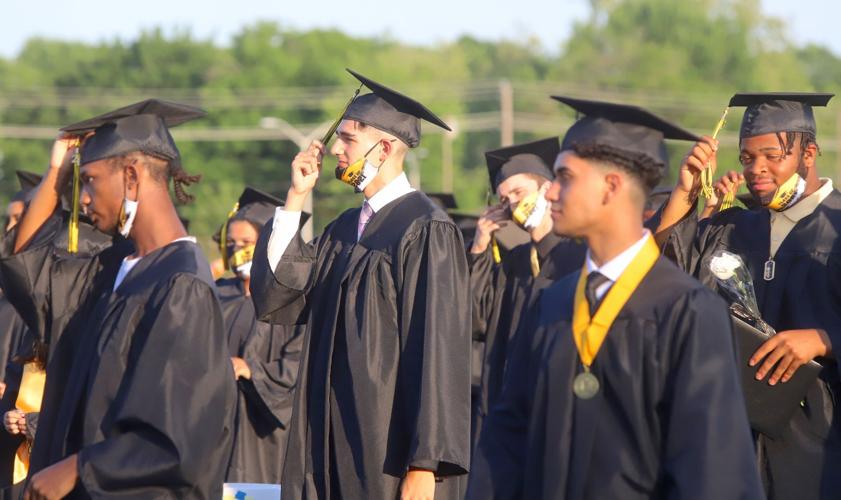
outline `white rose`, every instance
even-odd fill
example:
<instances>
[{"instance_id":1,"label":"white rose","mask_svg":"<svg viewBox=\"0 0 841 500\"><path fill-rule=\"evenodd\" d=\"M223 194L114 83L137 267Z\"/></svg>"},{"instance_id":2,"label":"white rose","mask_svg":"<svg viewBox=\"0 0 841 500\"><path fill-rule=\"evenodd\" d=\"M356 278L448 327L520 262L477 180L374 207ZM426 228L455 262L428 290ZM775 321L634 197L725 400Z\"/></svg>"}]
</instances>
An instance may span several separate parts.
<instances>
[{"instance_id":1,"label":"white rose","mask_svg":"<svg viewBox=\"0 0 841 500\"><path fill-rule=\"evenodd\" d=\"M733 277L736 271L741 265L741 261L738 256L724 251L721 255L713 257L710 262L709 267L712 273L720 280L727 280Z\"/></svg>"}]
</instances>

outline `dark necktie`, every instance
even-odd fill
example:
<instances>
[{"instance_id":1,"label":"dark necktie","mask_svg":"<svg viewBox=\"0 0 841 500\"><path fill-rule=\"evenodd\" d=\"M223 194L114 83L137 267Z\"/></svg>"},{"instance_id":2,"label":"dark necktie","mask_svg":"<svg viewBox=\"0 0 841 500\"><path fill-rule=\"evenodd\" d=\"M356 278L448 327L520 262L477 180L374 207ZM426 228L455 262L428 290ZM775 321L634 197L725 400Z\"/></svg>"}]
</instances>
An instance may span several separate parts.
<instances>
[{"instance_id":1,"label":"dark necktie","mask_svg":"<svg viewBox=\"0 0 841 500\"><path fill-rule=\"evenodd\" d=\"M596 292L602 285L610 281L609 279L597 271L592 271L587 277L585 293L589 306L591 319L593 317L598 309L600 302Z\"/></svg>"}]
</instances>

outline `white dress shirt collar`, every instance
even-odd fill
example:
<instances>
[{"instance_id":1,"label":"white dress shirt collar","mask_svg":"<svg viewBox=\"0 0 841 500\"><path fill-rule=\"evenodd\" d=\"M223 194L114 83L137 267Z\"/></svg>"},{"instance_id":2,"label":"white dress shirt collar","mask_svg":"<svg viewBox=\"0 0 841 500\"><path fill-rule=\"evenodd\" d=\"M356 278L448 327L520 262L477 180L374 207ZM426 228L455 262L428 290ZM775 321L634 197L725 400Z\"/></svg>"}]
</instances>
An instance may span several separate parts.
<instances>
[{"instance_id":1,"label":"white dress shirt collar","mask_svg":"<svg viewBox=\"0 0 841 500\"><path fill-rule=\"evenodd\" d=\"M381 209L393 201L411 192L416 191L411 186L405 173L402 173L365 201L371 206L375 214L381 210Z\"/></svg>"},{"instance_id":2,"label":"white dress shirt collar","mask_svg":"<svg viewBox=\"0 0 841 500\"><path fill-rule=\"evenodd\" d=\"M649 231L646 228L642 238L615 257L601 266L597 266L591 257L589 249L587 252L586 263L588 274L597 271L610 280L597 289L596 294L599 299L604 295L613 283L615 283L641 250L651 236Z\"/></svg>"}]
</instances>

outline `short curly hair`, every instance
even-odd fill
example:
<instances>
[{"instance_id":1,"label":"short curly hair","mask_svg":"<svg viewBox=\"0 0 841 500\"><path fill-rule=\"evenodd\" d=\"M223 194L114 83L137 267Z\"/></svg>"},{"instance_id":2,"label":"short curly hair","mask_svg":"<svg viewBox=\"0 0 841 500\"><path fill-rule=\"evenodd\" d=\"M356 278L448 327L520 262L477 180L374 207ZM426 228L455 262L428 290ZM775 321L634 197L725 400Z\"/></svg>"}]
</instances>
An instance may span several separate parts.
<instances>
[{"instance_id":1,"label":"short curly hair","mask_svg":"<svg viewBox=\"0 0 841 500\"><path fill-rule=\"evenodd\" d=\"M616 166L627 173L633 178L637 180L645 195L648 196L654 188L658 186L664 174L664 165L643 154L637 153L630 153L617 148L601 144L586 143L588 144L573 144L571 148L574 153L583 159L597 162L601 162Z\"/></svg>"}]
</instances>

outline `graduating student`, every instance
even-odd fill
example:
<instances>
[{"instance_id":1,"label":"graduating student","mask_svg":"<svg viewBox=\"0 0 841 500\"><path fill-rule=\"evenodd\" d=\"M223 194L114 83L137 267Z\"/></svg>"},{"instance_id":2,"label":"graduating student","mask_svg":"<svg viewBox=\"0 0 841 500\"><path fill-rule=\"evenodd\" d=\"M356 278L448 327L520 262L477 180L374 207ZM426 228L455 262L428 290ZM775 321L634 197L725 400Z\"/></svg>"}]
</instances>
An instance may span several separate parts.
<instances>
[{"instance_id":1,"label":"graduating student","mask_svg":"<svg viewBox=\"0 0 841 500\"><path fill-rule=\"evenodd\" d=\"M468 255L471 288L474 349L481 353L473 358L479 362L480 379L478 391L474 388L471 431L474 443L480 432L482 420L495 402L501 387L506 363L515 342L515 334L521 317L535 291L580 268L587 248L582 244L552 233L552 222L544 194L553 176L551 168L560 150L559 139L555 137L487 152L486 157L492 191L499 197L500 203L485 210L477 223L477 228ZM530 241L514 247L497 264L491 239L505 224L516 224L529 233Z\"/></svg>"},{"instance_id":2,"label":"graduating student","mask_svg":"<svg viewBox=\"0 0 841 500\"><path fill-rule=\"evenodd\" d=\"M730 174L721 180L729 185L744 180L759 207L751 210L734 208L720 212L699 223L694 217L699 171L711 162L715 169L717 142L707 137L695 145L681 168L679 181L663 211L659 236L664 242L664 251L675 258L678 265L712 287L715 281L708 267L708 257L721 248L740 255L751 274L762 318L778 332L752 355L749 362L757 367L756 378L772 385L787 382L801 365L815 359L825 367L790 422L788 429L775 439L759 434L757 444L762 474L768 496L773 499L806 498L822 499L837 498L841 487L837 466L841 461L841 425L837 420L837 399L841 383L831 345L841 342L841 254L838 248L838 229L841 225L841 197L830 179L818 177L817 165L818 148L813 106L826 106L832 94L771 93L767 94L735 94L729 105L746 107L740 130L740 157L744 175Z\"/></svg>"},{"instance_id":3,"label":"graduating student","mask_svg":"<svg viewBox=\"0 0 841 500\"><path fill-rule=\"evenodd\" d=\"M522 339L512 357L500 399L486 419L473 461L468 499L546 498L583 499L760 499L762 494L736 366L730 322L723 300L662 257L650 233L643 228L642 214L648 192L658 183L666 167L664 138L688 140L696 136L642 109L631 106L556 97L584 115L567 132L554 168L556 177L548 193L555 233L584 238L589 249L582 270L545 289L523 324Z\"/></svg>"},{"instance_id":4,"label":"graduating student","mask_svg":"<svg viewBox=\"0 0 841 500\"><path fill-rule=\"evenodd\" d=\"M98 230L120 236L113 245L89 258L80 252L69 256L53 251L52 243L63 222L53 216L61 189L73 169L74 138L61 137L55 144L49 168L18 229L14 254L0 261L0 272L11 301L35 332L62 332L49 357L44 398L30 464L27 498L154 497L189 498L219 498L229 453L235 385L224 337L224 325L206 259L180 223L167 186L171 178L179 201L189 201L183 187L197 179L186 174L168 128L204 114L195 108L150 99L62 129L71 136L88 136L80 148L81 202Z\"/></svg>"},{"instance_id":5,"label":"graduating student","mask_svg":"<svg viewBox=\"0 0 841 500\"><path fill-rule=\"evenodd\" d=\"M41 400L44 389L45 369L51 349L56 344L61 331L47 332L28 329L12 304L4 299L3 313L14 314L4 323L11 330L16 329L18 334L9 350L3 382L7 387L0 401L0 412L3 416L3 425L6 432L0 440L0 463L5 464L0 470L0 485L7 486L14 483L17 487L4 493L9 498L19 498L28 469L28 455L36 433ZM95 229L83 215L79 221L79 236L77 253L73 258L94 255L111 244L111 238ZM61 217L63 228L57 231L52 242L53 252L68 257L67 244L71 197L68 192L61 195L61 208L55 215ZM42 179L41 175L24 171L16 171L22 189L20 198L26 208L32 200ZM24 212L21 212L5 238L3 252L10 253L16 238L16 226Z\"/></svg>"},{"instance_id":6,"label":"graduating student","mask_svg":"<svg viewBox=\"0 0 841 500\"><path fill-rule=\"evenodd\" d=\"M372 92L355 98L344 113L331 152L338 157L337 176L354 186L365 198L361 208L349 209L326 227L322 236L309 245L302 240L298 229L301 207L319 178L324 145L316 143L295 158L285 207L277 212L273 226L262 234L253 259L251 290L259 318L287 324L308 324L283 480L284 498L460 498L469 461L469 324L468 275L463 243L457 227L434 202L410 186L402 166L407 150L420 144L420 119L447 129L445 124L420 103L356 73L352 72Z\"/></svg>"},{"instance_id":7,"label":"graduating student","mask_svg":"<svg viewBox=\"0 0 841 500\"><path fill-rule=\"evenodd\" d=\"M220 279L216 281L227 333L228 347L238 387L232 452L225 478L226 482L280 484L290 418L303 338L303 327L295 326L273 325L257 320L250 292L252 258L260 229L272 220L276 208L283 204L281 200L248 186L239 198L236 210L220 231L219 240L228 268L235 273L234 277Z\"/></svg>"}]
</instances>

